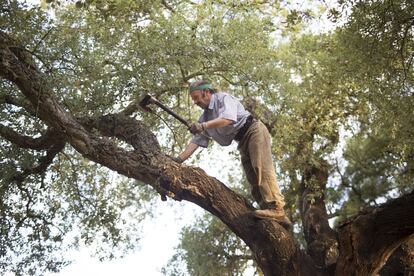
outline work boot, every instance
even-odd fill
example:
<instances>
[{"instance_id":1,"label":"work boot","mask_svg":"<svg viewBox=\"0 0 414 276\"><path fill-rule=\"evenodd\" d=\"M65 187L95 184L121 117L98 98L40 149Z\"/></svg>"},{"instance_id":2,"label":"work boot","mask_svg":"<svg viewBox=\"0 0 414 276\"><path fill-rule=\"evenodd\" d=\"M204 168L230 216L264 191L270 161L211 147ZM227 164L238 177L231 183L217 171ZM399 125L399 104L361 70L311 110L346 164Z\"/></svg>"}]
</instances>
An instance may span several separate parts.
<instances>
[{"instance_id":1,"label":"work boot","mask_svg":"<svg viewBox=\"0 0 414 276\"><path fill-rule=\"evenodd\" d=\"M289 230L292 226L292 224L288 217L285 214L284 210L279 208L275 208L277 209L264 209L256 210L252 212L254 217L261 219L266 219L273 220L281 224L285 229Z\"/></svg>"}]
</instances>

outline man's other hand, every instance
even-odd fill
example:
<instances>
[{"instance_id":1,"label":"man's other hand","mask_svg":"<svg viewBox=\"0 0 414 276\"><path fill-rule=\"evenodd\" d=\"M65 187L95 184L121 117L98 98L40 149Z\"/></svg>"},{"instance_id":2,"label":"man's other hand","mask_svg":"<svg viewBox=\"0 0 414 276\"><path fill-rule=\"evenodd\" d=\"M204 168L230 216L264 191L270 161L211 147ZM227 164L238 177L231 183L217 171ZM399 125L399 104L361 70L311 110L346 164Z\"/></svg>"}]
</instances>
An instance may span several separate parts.
<instances>
[{"instance_id":1,"label":"man's other hand","mask_svg":"<svg viewBox=\"0 0 414 276\"><path fill-rule=\"evenodd\" d=\"M181 164L182 162L183 164L183 160L179 157L176 157L168 155L167 155L170 159L176 162Z\"/></svg>"},{"instance_id":2,"label":"man's other hand","mask_svg":"<svg viewBox=\"0 0 414 276\"><path fill-rule=\"evenodd\" d=\"M189 131L193 134L198 134L204 131L204 128L202 124L197 122L193 123L192 123L189 129Z\"/></svg>"}]
</instances>

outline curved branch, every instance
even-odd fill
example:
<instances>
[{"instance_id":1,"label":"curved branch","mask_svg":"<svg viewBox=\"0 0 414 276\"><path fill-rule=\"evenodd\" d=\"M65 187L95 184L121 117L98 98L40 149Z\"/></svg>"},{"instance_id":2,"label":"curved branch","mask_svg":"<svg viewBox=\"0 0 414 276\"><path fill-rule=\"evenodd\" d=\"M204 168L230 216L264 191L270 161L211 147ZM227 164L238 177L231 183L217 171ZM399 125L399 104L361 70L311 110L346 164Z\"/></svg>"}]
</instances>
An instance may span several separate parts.
<instances>
[{"instance_id":1,"label":"curved branch","mask_svg":"<svg viewBox=\"0 0 414 276\"><path fill-rule=\"evenodd\" d=\"M30 115L35 116L36 116L35 112L33 108L30 104L29 102L22 100L16 98L10 95L4 94L2 95L0 95L0 104L8 104L25 109Z\"/></svg>"},{"instance_id":2,"label":"curved branch","mask_svg":"<svg viewBox=\"0 0 414 276\"><path fill-rule=\"evenodd\" d=\"M400 275L412 275L414 272L414 236L404 243L395 250L387 261L387 262L381 270L379 275L383 276Z\"/></svg>"},{"instance_id":3,"label":"curved branch","mask_svg":"<svg viewBox=\"0 0 414 276\"><path fill-rule=\"evenodd\" d=\"M250 214L254 209L245 198L235 193L218 180L209 176L201 169L177 165L164 156L157 156L162 167L159 177L150 185L159 186L162 191L166 191L168 195L178 201L185 200L192 202L220 218L233 232L245 241L255 254L255 258L266 272L265 275L272 275L276 272L291 273L293 268L288 265L301 255L292 238L284 229L277 224L272 222L256 221ZM141 145L142 141L149 141L144 137L138 137L141 128L145 127L142 123L121 114L110 114L94 120L84 120L85 126L97 128L103 135L116 137L134 146L137 151L143 148L148 149L148 145ZM151 149L146 155L151 154L155 149ZM279 235L286 236L281 241ZM280 251L274 252L275 248ZM273 256L270 260L268 256Z\"/></svg>"},{"instance_id":4,"label":"curved branch","mask_svg":"<svg viewBox=\"0 0 414 276\"><path fill-rule=\"evenodd\" d=\"M12 177L12 181L17 181L18 183L22 183L26 177L27 177L32 174L42 174L47 170L48 166L52 163L54 158L58 153L62 151L65 145L65 141L63 140L53 145L47 150L47 155L39 159L39 164L35 167L26 169L23 172L16 175Z\"/></svg>"},{"instance_id":5,"label":"curved branch","mask_svg":"<svg viewBox=\"0 0 414 276\"><path fill-rule=\"evenodd\" d=\"M341 254L338 260L336 271L336 275L375 275L381 268L385 262L395 249L410 238L414 233L414 214L413 210L414 202L414 191L412 193L401 197L383 205L377 208L365 211L341 225L338 230Z\"/></svg>"},{"instance_id":6,"label":"curved branch","mask_svg":"<svg viewBox=\"0 0 414 276\"><path fill-rule=\"evenodd\" d=\"M19 134L11 128L4 125L0 124L0 136L4 138L10 142L22 148L25 148L37 150L45 150L49 148L59 140L63 139L63 136L52 130L48 130L45 134L38 138L33 138L29 136Z\"/></svg>"}]
</instances>

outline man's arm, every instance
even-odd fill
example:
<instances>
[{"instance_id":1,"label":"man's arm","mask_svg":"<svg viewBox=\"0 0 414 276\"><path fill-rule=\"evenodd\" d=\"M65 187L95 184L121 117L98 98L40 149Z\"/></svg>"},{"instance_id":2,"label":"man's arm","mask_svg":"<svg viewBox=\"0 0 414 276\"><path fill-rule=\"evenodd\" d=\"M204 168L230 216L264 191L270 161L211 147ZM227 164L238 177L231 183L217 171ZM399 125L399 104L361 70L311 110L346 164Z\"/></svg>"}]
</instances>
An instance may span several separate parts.
<instances>
[{"instance_id":1,"label":"man's arm","mask_svg":"<svg viewBox=\"0 0 414 276\"><path fill-rule=\"evenodd\" d=\"M218 118L205 122L202 123L196 122L190 125L189 131L193 134L198 134L202 132L207 129L214 128L218 128L226 126L234 123L234 121L229 119L221 118Z\"/></svg>"},{"instance_id":2,"label":"man's arm","mask_svg":"<svg viewBox=\"0 0 414 276\"><path fill-rule=\"evenodd\" d=\"M182 160L182 162L189 158L195 151L199 146L196 144L190 142L186 147L184 151L177 157Z\"/></svg>"},{"instance_id":3,"label":"man's arm","mask_svg":"<svg viewBox=\"0 0 414 276\"><path fill-rule=\"evenodd\" d=\"M222 118L218 118L205 122L202 123L204 129L214 128L218 128L233 124L234 122L233 120Z\"/></svg>"},{"instance_id":4,"label":"man's arm","mask_svg":"<svg viewBox=\"0 0 414 276\"><path fill-rule=\"evenodd\" d=\"M202 123L204 129L213 128L217 128L226 126L234 123L234 121L227 119L221 118L217 118L212 120L205 122ZM182 162L189 158L195 151L199 146L197 144L190 142L186 147L184 151L180 154L179 153L178 159Z\"/></svg>"}]
</instances>

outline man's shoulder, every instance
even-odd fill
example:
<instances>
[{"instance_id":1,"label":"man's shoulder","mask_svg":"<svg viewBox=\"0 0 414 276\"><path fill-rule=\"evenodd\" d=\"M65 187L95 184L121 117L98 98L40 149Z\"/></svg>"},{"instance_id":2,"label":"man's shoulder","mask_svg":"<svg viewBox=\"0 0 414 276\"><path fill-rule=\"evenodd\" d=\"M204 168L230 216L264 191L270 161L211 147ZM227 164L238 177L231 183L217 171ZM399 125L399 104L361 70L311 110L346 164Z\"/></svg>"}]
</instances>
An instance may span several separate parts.
<instances>
[{"instance_id":1,"label":"man's shoulder","mask_svg":"<svg viewBox=\"0 0 414 276\"><path fill-rule=\"evenodd\" d=\"M230 95L230 94L226 92L221 91L219 92L214 93L216 94L216 95L221 97Z\"/></svg>"},{"instance_id":2,"label":"man's shoulder","mask_svg":"<svg viewBox=\"0 0 414 276\"><path fill-rule=\"evenodd\" d=\"M215 93L213 108L216 107L214 108L222 109L225 104L225 98L229 98L231 96L227 93L223 92L219 92Z\"/></svg>"},{"instance_id":3,"label":"man's shoulder","mask_svg":"<svg viewBox=\"0 0 414 276\"><path fill-rule=\"evenodd\" d=\"M216 97L215 96L216 100L221 100L226 97L232 97L231 95L225 92L219 92L215 93Z\"/></svg>"}]
</instances>

